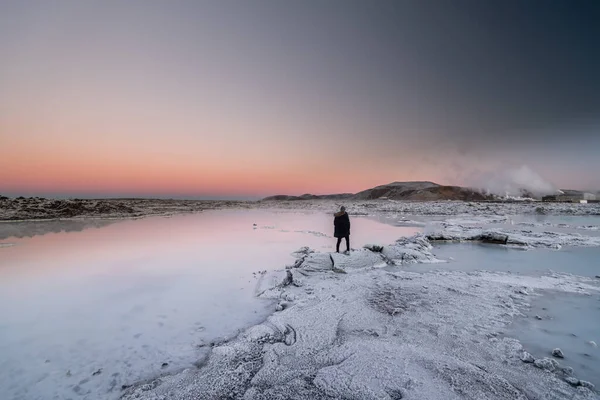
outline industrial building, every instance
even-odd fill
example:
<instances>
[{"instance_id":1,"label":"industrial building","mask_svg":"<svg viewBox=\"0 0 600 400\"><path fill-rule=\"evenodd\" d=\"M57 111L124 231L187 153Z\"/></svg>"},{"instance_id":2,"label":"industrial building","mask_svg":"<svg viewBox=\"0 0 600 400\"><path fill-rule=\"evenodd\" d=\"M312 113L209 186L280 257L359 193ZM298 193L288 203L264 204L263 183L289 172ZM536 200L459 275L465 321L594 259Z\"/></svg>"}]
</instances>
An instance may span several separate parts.
<instances>
[{"instance_id":1,"label":"industrial building","mask_svg":"<svg viewBox=\"0 0 600 400\"><path fill-rule=\"evenodd\" d=\"M584 192L570 192L561 194L545 196L542 199L542 201L549 202L569 202L576 203L599 202L598 197L596 194Z\"/></svg>"}]
</instances>

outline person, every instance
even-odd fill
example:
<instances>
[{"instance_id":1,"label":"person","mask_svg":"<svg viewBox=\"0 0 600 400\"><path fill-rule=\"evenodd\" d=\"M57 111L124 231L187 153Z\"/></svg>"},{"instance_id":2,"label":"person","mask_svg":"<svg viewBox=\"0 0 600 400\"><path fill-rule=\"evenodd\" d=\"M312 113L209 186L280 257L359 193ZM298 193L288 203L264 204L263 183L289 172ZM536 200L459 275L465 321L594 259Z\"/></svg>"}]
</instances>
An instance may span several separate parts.
<instances>
[{"instance_id":1,"label":"person","mask_svg":"<svg viewBox=\"0 0 600 400\"><path fill-rule=\"evenodd\" d=\"M350 222L349 217L345 210L345 206L341 206L340 211L334 214L334 235L337 239L336 252L340 253L339 252L339 248L343 237L346 241L347 252L350 252L349 236L350 234Z\"/></svg>"}]
</instances>

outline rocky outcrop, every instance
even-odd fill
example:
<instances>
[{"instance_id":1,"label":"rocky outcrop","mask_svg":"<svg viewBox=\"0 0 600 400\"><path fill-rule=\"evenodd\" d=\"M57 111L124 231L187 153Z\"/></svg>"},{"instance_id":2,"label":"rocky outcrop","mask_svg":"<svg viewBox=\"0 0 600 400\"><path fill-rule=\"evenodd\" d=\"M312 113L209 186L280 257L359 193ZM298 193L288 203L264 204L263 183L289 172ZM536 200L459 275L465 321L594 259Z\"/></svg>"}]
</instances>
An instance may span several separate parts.
<instances>
[{"instance_id":1,"label":"rocky outcrop","mask_svg":"<svg viewBox=\"0 0 600 400\"><path fill-rule=\"evenodd\" d=\"M552 355L555 357L560 358L564 358L564 354L560 348L556 348L552 351Z\"/></svg>"},{"instance_id":2,"label":"rocky outcrop","mask_svg":"<svg viewBox=\"0 0 600 400\"><path fill-rule=\"evenodd\" d=\"M515 297L515 286L527 279L528 286L546 287L546 279L485 272L475 274L458 271L411 271L407 268L379 267L386 265L384 258L393 257L405 263L432 262L431 246L423 237L417 236L378 248L355 250L346 255L315 252L305 247L293 253L298 260L283 270L263 273L258 298L277 301L274 313L263 322L247 329L232 339L211 346L210 352L197 367L125 387L121 400L241 399L246 400L284 399L355 400L374 399L405 400L472 399L514 400L519 399L590 400L595 398L592 383L566 376L556 360L548 358L534 360L517 340L505 337L501 333L514 318L522 315ZM573 275L556 280L556 288L576 287L582 282Z\"/></svg>"},{"instance_id":3,"label":"rocky outcrop","mask_svg":"<svg viewBox=\"0 0 600 400\"><path fill-rule=\"evenodd\" d=\"M522 361L526 363L534 363L535 361L534 357L529 353L525 351L524 350L520 356L521 361Z\"/></svg>"},{"instance_id":4,"label":"rocky outcrop","mask_svg":"<svg viewBox=\"0 0 600 400\"><path fill-rule=\"evenodd\" d=\"M534 361L534 365L537 367L551 372L555 370L558 366L559 365L557 361L546 357L545 358L536 360Z\"/></svg>"}]
</instances>

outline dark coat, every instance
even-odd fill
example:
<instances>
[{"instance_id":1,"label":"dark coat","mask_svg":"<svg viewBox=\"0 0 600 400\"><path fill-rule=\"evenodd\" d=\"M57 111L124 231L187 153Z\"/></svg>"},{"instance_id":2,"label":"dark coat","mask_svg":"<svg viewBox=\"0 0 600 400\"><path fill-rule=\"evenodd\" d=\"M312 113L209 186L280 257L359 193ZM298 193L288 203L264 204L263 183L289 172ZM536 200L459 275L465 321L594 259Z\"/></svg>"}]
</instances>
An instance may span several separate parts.
<instances>
[{"instance_id":1,"label":"dark coat","mask_svg":"<svg viewBox=\"0 0 600 400\"><path fill-rule=\"evenodd\" d=\"M350 222L348 214L345 212L341 213L336 213L334 220L334 237L339 238L345 237L350 235Z\"/></svg>"}]
</instances>

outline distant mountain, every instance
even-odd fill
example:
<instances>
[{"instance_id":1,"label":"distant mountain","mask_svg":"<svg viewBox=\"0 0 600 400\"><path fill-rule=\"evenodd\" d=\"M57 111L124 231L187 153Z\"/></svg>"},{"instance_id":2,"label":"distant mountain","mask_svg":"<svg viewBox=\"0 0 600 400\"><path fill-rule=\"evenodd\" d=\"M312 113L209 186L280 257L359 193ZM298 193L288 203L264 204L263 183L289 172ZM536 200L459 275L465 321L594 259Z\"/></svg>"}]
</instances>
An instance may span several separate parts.
<instances>
[{"instance_id":1,"label":"distant mountain","mask_svg":"<svg viewBox=\"0 0 600 400\"><path fill-rule=\"evenodd\" d=\"M262 201L266 201L299 200L311 200L316 199L339 200L352 199L355 194L349 193L345 193L341 194L319 195L305 194L300 196L280 195L276 195L264 198Z\"/></svg>"},{"instance_id":2,"label":"distant mountain","mask_svg":"<svg viewBox=\"0 0 600 400\"><path fill-rule=\"evenodd\" d=\"M265 198L264 201L275 200L300 200L323 199L344 200L348 199L353 200L368 200L381 199L404 200L423 201L446 200L480 201L483 200L495 200L499 197L489 194L485 194L478 190L456 186L445 186L426 181L418 181L416 182L395 182L365 190L355 194L351 194L315 195L307 194L300 196L296 196L278 195Z\"/></svg>"},{"instance_id":3,"label":"distant mountain","mask_svg":"<svg viewBox=\"0 0 600 400\"><path fill-rule=\"evenodd\" d=\"M386 198L396 200L430 201L437 200L457 200L470 201L493 200L498 198L493 195L487 195L478 190L456 186L447 186L441 185L431 182L426 181L424 182L396 182L380 186L357 193L353 198L357 200L366 200Z\"/></svg>"},{"instance_id":4,"label":"distant mountain","mask_svg":"<svg viewBox=\"0 0 600 400\"><path fill-rule=\"evenodd\" d=\"M366 200L383 198L394 199L404 199L406 197L422 191L441 187L441 185L432 182L424 181L417 181L413 182L395 182L388 184L379 186L362 191L354 195L354 199L361 200Z\"/></svg>"}]
</instances>

